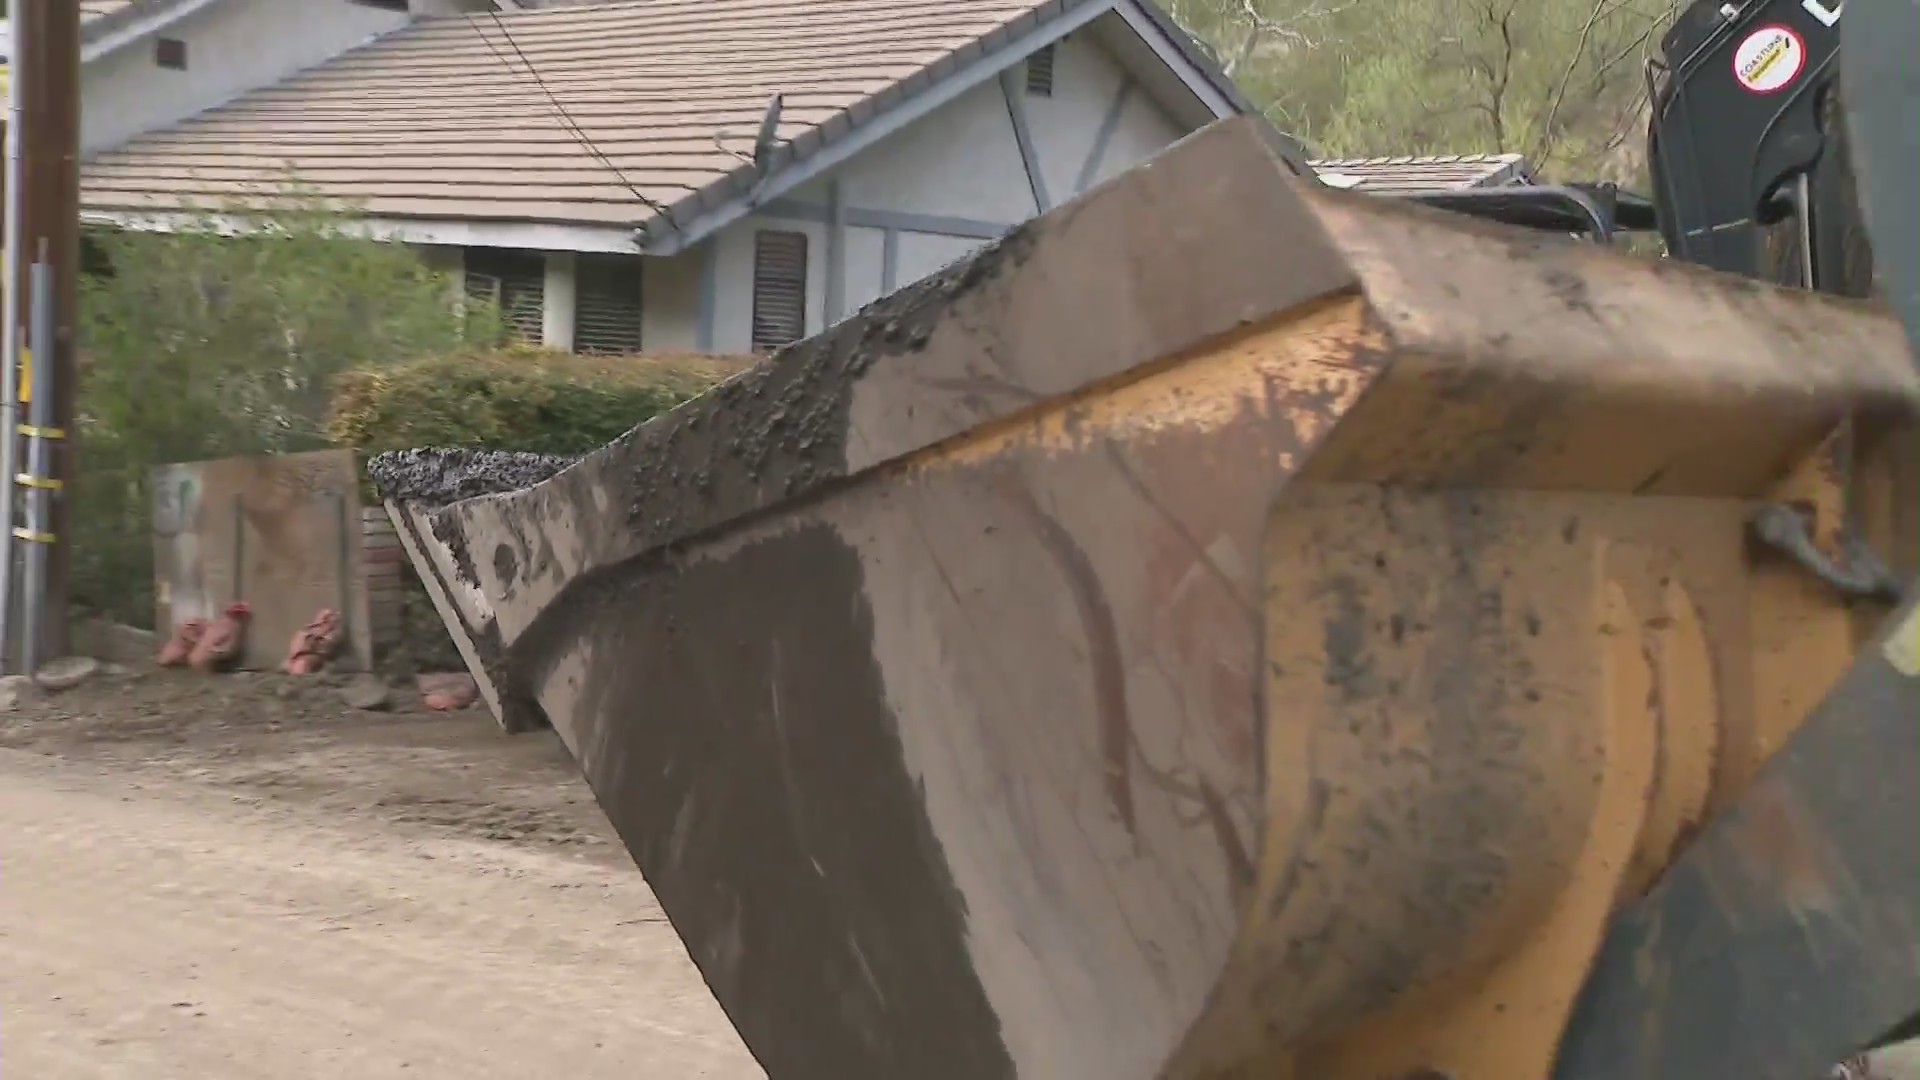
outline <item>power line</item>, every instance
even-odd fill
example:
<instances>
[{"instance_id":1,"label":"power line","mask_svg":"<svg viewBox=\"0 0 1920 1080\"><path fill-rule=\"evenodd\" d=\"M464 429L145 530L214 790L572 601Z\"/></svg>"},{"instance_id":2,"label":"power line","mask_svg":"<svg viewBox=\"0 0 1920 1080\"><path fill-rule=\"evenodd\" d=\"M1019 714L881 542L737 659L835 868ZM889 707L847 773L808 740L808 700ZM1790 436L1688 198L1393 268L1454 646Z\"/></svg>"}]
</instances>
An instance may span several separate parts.
<instances>
[{"instance_id":1,"label":"power line","mask_svg":"<svg viewBox=\"0 0 1920 1080\"><path fill-rule=\"evenodd\" d=\"M636 199L653 212L672 221L667 207L643 194L608 155L600 150L583 128L574 120L520 47L497 9L490 9L489 14L505 40L549 102L563 125L579 144L605 166ZM511 61L499 51L472 15L467 18L489 49L512 74L514 69Z\"/></svg>"}]
</instances>

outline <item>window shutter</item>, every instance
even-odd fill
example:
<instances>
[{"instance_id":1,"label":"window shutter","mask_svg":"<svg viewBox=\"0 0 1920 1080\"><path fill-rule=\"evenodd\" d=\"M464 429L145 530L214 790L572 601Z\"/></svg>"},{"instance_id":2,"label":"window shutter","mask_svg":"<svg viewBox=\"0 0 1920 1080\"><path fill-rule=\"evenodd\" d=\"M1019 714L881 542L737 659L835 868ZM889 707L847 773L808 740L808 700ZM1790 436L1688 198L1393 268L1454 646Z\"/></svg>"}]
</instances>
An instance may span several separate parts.
<instances>
[{"instance_id":1,"label":"window shutter","mask_svg":"<svg viewBox=\"0 0 1920 1080\"><path fill-rule=\"evenodd\" d=\"M492 300L499 306L508 335L532 345L543 341L545 258L541 253L499 248L468 248L465 253L465 287L470 297Z\"/></svg>"},{"instance_id":2,"label":"window shutter","mask_svg":"<svg viewBox=\"0 0 1920 1080\"><path fill-rule=\"evenodd\" d=\"M1042 48L1030 56L1026 65L1026 91L1029 95L1045 97L1051 97L1053 93L1056 46L1050 44Z\"/></svg>"},{"instance_id":3,"label":"window shutter","mask_svg":"<svg viewBox=\"0 0 1920 1080\"><path fill-rule=\"evenodd\" d=\"M633 256L581 254L576 263L575 350L589 353L627 353L640 351L642 344L642 258Z\"/></svg>"},{"instance_id":4,"label":"window shutter","mask_svg":"<svg viewBox=\"0 0 1920 1080\"><path fill-rule=\"evenodd\" d=\"M808 253L808 237L803 232L763 231L756 234L752 320L752 346L757 351L769 351L801 339L805 334L806 292Z\"/></svg>"}]
</instances>

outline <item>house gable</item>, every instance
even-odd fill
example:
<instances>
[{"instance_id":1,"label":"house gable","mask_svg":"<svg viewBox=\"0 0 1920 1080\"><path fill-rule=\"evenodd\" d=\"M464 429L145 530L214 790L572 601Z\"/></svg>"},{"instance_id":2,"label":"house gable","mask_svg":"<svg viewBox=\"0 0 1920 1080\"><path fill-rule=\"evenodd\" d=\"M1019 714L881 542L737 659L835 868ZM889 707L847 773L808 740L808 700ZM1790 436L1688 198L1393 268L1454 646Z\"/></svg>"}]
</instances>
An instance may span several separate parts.
<instances>
[{"instance_id":1,"label":"house gable","mask_svg":"<svg viewBox=\"0 0 1920 1080\"><path fill-rule=\"evenodd\" d=\"M740 167L649 217L640 228L641 249L655 255L677 252L847 160L982 85L1002 76L1035 54L1083 28L1092 28L1111 52L1191 127L1251 109L1245 97L1153 0L1052 0L866 100L792 140L767 164ZM1300 172L1307 173L1303 155L1290 139L1280 135L1275 142Z\"/></svg>"},{"instance_id":2,"label":"house gable","mask_svg":"<svg viewBox=\"0 0 1920 1080\"><path fill-rule=\"evenodd\" d=\"M866 304L966 256L1006 231L1151 156L1204 123L1206 118L1161 101L1114 53L1110 25L1097 21L1060 40L1053 49L1012 67L808 182L764 203L681 254L648 258L649 347L742 353L750 346L756 238L764 232L799 233L811 254L805 290L807 333L816 333ZM1039 61L1051 83L1039 93L1027 82Z\"/></svg>"}]
</instances>

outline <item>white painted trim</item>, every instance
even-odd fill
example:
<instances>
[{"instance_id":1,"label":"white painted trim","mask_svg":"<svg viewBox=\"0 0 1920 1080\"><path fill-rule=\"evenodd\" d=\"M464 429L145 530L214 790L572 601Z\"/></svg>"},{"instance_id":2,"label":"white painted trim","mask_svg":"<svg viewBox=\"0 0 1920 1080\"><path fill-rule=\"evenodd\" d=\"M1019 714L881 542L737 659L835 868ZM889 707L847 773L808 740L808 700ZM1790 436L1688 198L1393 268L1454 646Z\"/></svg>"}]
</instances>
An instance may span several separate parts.
<instances>
[{"instance_id":1,"label":"white painted trim","mask_svg":"<svg viewBox=\"0 0 1920 1080\"><path fill-rule=\"evenodd\" d=\"M1074 194L1084 193L1091 186L1098 175L1112 141L1122 121L1125 108L1130 100L1136 84L1130 75L1123 77L1096 132L1095 140L1087 155L1077 176Z\"/></svg>"},{"instance_id":2,"label":"white painted trim","mask_svg":"<svg viewBox=\"0 0 1920 1080\"><path fill-rule=\"evenodd\" d=\"M827 190L828 199L825 262L824 322L828 325L836 324L846 316L846 299L848 226L845 203L839 179L829 179Z\"/></svg>"},{"instance_id":3,"label":"white painted trim","mask_svg":"<svg viewBox=\"0 0 1920 1080\"><path fill-rule=\"evenodd\" d=\"M1014 225L960 217L854 207L845 207L843 211L846 226L897 230L905 232L973 239L998 239L1012 229ZM794 199L783 198L765 203L756 211L756 216L828 225L832 221L830 209Z\"/></svg>"},{"instance_id":4,"label":"white painted trim","mask_svg":"<svg viewBox=\"0 0 1920 1080\"><path fill-rule=\"evenodd\" d=\"M890 295L898 289L899 244L901 231L896 228L886 228L883 233L882 264L882 295Z\"/></svg>"},{"instance_id":5,"label":"white painted trim","mask_svg":"<svg viewBox=\"0 0 1920 1080\"><path fill-rule=\"evenodd\" d=\"M1046 186L1033 134L1024 107L1024 86L1013 67L1001 72L999 80L1003 98L1037 213L1044 214L1054 207Z\"/></svg>"},{"instance_id":6,"label":"white painted trim","mask_svg":"<svg viewBox=\"0 0 1920 1080\"><path fill-rule=\"evenodd\" d=\"M215 3L220 0L184 0L184 2L164 7L145 17L137 17L91 41L83 44L81 52L82 64L92 63L169 25Z\"/></svg>"},{"instance_id":7,"label":"white painted trim","mask_svg":"<svg viewBox=\"0 0 1920 1080\"><path fill-rule=\"evenodd\" d=\"M341 231L354 235L419 244L591 253L638 254L630 227L571 225L566 224L387 218L348 218ZM81 215L83 223L115 226L135 231L171 232L182 227L210 221L223 232L238 235L252 230L244 218L231 215L194 213L84 210Z\"/></svg>"},{"instance_id":8,"label":"white painted trim","mask_svg":"<svg viewBox=\"0 0 1920 1080\"><path fill-rule=\"evenodd\" d=\"M1142 11L1137 0L1116 0L1114 9L1134 32L1181 81L1218 119L1239 115L1240 111L1235 104L1207 75L1192 64L1178 45L1168 39L1152 17Z\"/></svg>"},{"instance_id":9,"label":"white painted trim","mask_svg":"<svg viewBox=\"0 0 1920 1080\"><path fill-rule=\"evenodd\" d=\"M576 336L575 316L577 297L577 273L575 252L545 252L542 300L542 345L547 348L571 352L574 348Z\"/></svg>"},{"instance_id":10,"label":"white painted trim","mask_svg":"<svg viewBox=\"0 0 1920 1080\"><path fill-rule=\"evenodd\" d=\"M672 255L744 217L751 215L757 208L837 166L1021 62L1044 47L1057 42L1130 0L1093 0L1064 15L1039 26L1025 36L966 65L913 98L878 115L818 151L763 179L744 195L733 197L681 224L665 223L668 231L655 242L641 245L646 255Z\"/></svg>"},{"instance_id":11,"label":"white painted trim","mask_svg":"<svg viewBox=\"0 0 1920 1080\"><path fill-rule=\"evenodd\" d=\"M715 352L719 302L719 267L720 253L717 238L710 238L702 244L702 263L700 267L696 347L699 352L710 353Z\"/></svg>"}]
</instances>

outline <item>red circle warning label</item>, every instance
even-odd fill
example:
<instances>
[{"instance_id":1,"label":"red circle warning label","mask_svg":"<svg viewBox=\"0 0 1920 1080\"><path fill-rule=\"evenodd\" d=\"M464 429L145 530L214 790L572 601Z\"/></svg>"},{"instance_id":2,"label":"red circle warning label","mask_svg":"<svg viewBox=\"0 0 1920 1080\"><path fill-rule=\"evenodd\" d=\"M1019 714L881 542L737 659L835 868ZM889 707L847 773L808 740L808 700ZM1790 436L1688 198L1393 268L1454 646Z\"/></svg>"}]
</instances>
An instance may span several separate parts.
<instances>
[{"instance_id":1,"label":"red circle warning label","mask_svg":"<svg viewBox=\"0 0 1920 1080\"><path fill-rule=\"evenodd\" d=\"M1785 25L1773 24L1754 30L1736 48L1732 61L1735 77L1743 88L1757 94L1770 94L1781 90L1792 84L1803 71L1806 61L1806 46L1800 35Z\"/></svg>"}]
</instances>

